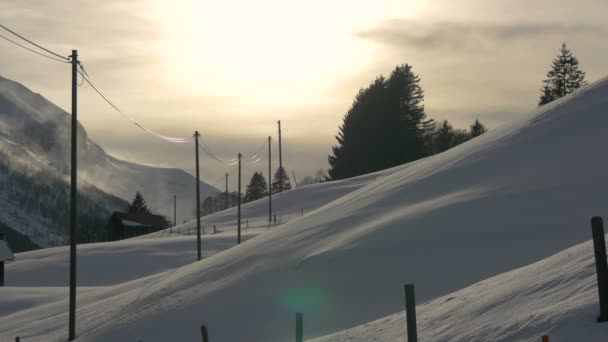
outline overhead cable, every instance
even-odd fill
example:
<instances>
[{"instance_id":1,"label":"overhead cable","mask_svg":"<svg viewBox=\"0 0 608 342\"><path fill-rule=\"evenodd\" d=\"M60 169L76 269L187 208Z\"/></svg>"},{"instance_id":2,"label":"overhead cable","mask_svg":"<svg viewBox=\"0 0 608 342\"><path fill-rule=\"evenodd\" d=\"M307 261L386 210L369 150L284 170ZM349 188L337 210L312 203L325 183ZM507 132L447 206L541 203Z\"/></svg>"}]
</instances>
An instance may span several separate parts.
<instances>
[{"instance_id":1,"label":"overhead cable","mask_svg":"<svg viewBox=\"0 0 608 342\"><path fill-rule=\"evenodd\" d=\"M124 112L119 108L97 87L88 74L81 63L79 63L80 67L79 72L83 78L85 82L87 82L97 94L101 96L110 106L125 118L141 129L159 138L170 142L179 143L183 143L188 142L194 139L194 137L185 137L183 138L166 136L156 132L144 126L138 122L133 118Z\"/></svg>"},{"instance_id":2,"label":"overhead cable","mask_svg":"<svg viewBox=\"0 0 608 342\"><path fill-rule=\"evenodd\" d=\"M53 55L63 60L67 61L71 60L70 59L61 55L41 46L41 45L37 44L32 41L13 31L5 26L1 24L0 23L0 27L14 35L19 38Z\"/></svg>"}]
</instances>

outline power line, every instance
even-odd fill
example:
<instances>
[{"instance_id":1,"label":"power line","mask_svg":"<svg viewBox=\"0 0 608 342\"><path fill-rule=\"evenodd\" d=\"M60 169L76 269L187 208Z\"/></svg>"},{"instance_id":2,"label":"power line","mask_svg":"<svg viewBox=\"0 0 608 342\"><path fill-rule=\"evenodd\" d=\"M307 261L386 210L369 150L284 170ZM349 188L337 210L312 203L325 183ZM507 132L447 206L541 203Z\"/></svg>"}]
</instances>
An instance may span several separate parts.
<instances>
[{"instance_id":1,"label":"power line","mask_svg":"<svg viewBox=\"0 0 608 342\"><path fill-rule=\"evenodd\" d=\"M238 159L236 158L226 161L227 160L223 160L215 155L211 150L205 143L202 138L203 137L199 137L198 141L200 146L203 151L207 153L212 159L222 164L229 165L235 165L238 163Z\"/></svg>"},{"instance_id":2,"label":"power line","mask_svg":"<svg viewBox=\"0 0 608 342\"><path fill-rule=\"evenodd\" d=\"M79 63L80 68L79 72L83 78L85 82L89 84L97 94L101 96L110 106L125 118L130 121L135 125L145 131L159 138L170 142L179 143L185 143L194 139L194 137L181 138L166 136L156 132L142 125L129 115L125 113L114 104L95 84L90 78L83 65Z\"/></svg>"},{"instance_id":3,"label":"power line","mask_svg":"<svg viewBox=\"0 0 608 342\"><path fill-rule=\"evenodd\" d=\"M14 35L31 44L53 55L66 61L69 61L70 59L61 55L41 46L26 38L13 31L5 26L1 24L0 23L0 27Z\"/></svg>"},{"instance_id":4,"label":"power line","mask_svg":"<svg viewBox=\"0 0 608 342\"><path fill-rule=\"evenodd\" d=\"M230 160L224 160L220 158L214 153L212 151L203 139L201 134L201 137L199 137L200 143L199 145L204 152L211 158L219 163L232 166L237 164L239 159L233 158ZM249 156L241 159L243 161L251 163L256 163L260 161L265 155L261 153L268 142L266 139L265 142ZM270 138L275 140L276 134Z\"/></svg>"},{"instance_id":5,"label":"power line","mask_svg":"<svg viewBox=\"0 0 608 342\"><path fill-rule=\"evenodd\" d=\"M63 63L69 63L69 61L61 60L57 58L49 56L34 50L23 45L4 36L0 34L0 38L2 38L9 42L14 44L20 47L36 54L50 59L56 61Z\"/></svg>"}]
</instances>

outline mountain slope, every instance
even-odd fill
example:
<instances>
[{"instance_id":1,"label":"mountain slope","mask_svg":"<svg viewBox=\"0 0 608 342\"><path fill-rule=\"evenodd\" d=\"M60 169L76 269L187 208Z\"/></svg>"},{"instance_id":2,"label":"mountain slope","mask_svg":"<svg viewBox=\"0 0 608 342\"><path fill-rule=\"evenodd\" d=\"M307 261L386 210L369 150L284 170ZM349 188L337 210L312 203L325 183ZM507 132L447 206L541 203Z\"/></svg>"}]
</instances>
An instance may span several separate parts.
<instances>
[{"instance_id":1,"label":"mountain slope","mask_svg":"<svg viewBox=\"0 0 608 342\"><path fill-rule=\"evenodd\" d=\"M0 152L9 157L4 162L12 171L35 173L41 171L59 178L69 180L70 164L70 115L44 98L16 82L0 77ZM130 201L136 191L141 191L152 208L168 216L173 217L173 194L177 194L180 217L191 217L194 210L195 180L190 174L178 169L152 167L119 160L106 154L101 147L94 143L88 136L85 129L79 124L78 131L79 187L93 186L111 194ZM13 223L23 221L18 218L26 216L8 198L5 201L10 210L2 210L5 221ZM201 198L219 190L201 182ZM28 233L27 224L17 223L12 226L22 233ZM47 241L36 240L45 245L58 243L55 238ZM45 223L33 222L33 225Z\"/></svg>"},{"instance_id":2,"label":"mountain slope","mask_svg":"<svg viewBox=\"0 0 608 342\"><path fill-rule=\"evenodd\" d=\"M604 212L607 202L603 189L607 186L608 161L601 157L608 139L608 78L550 105L541 108L524 119L490 132L444 153L392 169L387 175L304 216L202 261L118 285L82 291L78 299L79 335L82 341L167 341L179 336L183 340L198 340L200 324L206 324L214 339L229 341L285 341L293 338L293 322L296 311L304 311L307 337L311 338L342 330L398 312L402 309L402 284L416 283L419 302L439 297L499 273L529 264L588 239L588 218ZM1 337L27 336L31 340L65 340L66 300L51 299L51 289L39 289L44 303L0 317ZM17 295L27 289L7 288L7 295ZM99 272L113 272L100 266Z\"/></svg>"}]
</instances>

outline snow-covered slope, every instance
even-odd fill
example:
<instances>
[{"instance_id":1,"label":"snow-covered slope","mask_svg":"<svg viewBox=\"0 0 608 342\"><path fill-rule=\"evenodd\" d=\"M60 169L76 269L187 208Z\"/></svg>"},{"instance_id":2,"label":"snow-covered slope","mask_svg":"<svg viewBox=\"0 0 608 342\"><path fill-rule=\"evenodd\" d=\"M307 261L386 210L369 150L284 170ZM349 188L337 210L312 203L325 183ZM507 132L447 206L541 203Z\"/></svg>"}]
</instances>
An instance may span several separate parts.
<instances>
[{"instance_id":1,"label":"snow-covered slope","mask_svg":"<svg viewBox=\"0 0 608 342\"><path fill-rule=\"evenodd\" d=\"M70 115L44 98L16 82L0 77L0 152L8 157L8 162L13 170L43 171L62 177L68 177L70 169ZM127 200L131 199L136 191L141 191L152 208L170 217L173 216L173 194L177 194L180 217L191 217L194 210L195 180L190 174L178 169L152 167L119 160L105 153L102 148L89 138L83 126L79 125L78 139L79 181L80 186L90 185ZM28 224L21 224L22 218L28 216L21 212L17 206L10 207L10 199L1 198L3 220L15 224L14 228L23 233L28 233ZM201 181L201 195L202 199L218 190ZM35 218L30 215L33 226L40 225L44 226L45 222L36 222Z\"/></svg>"},{"instance_id":2,"label":"snow-covered slope","mask_svg":"<svg viewBox=\"0 0 608 342\"><path fill-rule=\"evenodd\" d=\"M196 220L141 237L116 242L81 245L78 250L79 259L78 263L79 285L84 286L103 286L119 284L189 264L196 260L196 240L195 236ZM291 190L275 196L274 212L277 216L277 222L268 223L268 206L266 198L242 205L242 239L246 240L270 230L280 229L282 224L308 214L330 202L362 187L385 175L389 170L345 180L310 185L297 190ZM17 254L17 261L6 265L7 274L6 281L11 286L36 286L40 287L57 286L68 286L69 247L64 246ZM202 251L204 259L236 245L237 207L203 217ZM106 272L98 272L100 267L112 270L111 275ZM213 234L213 225L219 233Z\"/></svg>"},{"instance_id":3,"label":"snow-covered slope","mask_svg":"<svg viewBox=\"0 0 608 342\"><path fill-rule=\"evenodd\" d=\"M544 107L524 119L481 136L442 154L392 169L371 183L303 216L211 257L176 269L117 285L82 291L78 299L78 335L82 341L159 341L200 339L198 327L205 323L215 341L283 341L293 339L294 312L304 311L307 338L327 335L398 312L402 309L403 283L416 283L419 302L440 297L494 275L540 260L589 238L589 217L603 213L607 205L603 189L607 186L608 160L601 158L608 139L608 80L602 80L580 92ZM12 338L19 335L33 341L57 341L66 338L67 297L56 290L42 288L28 308L0 317L0 337ZM5 288L5 294L26 299L34 297L30 288ZM99 272L113 272L100 266Z\"/></svg>"},{"instance_id":4,"label":"snow-covered slope","mask_svg":"<svg viewBox=\"0 0 608 342\"><path fill-rule=\"evenodd\" d=\"M568 249L534 264L487 279L458 291L417 306L418 337L420 341L448 341L452 342L495 341L540 341L543 335L549 336L551 341L560 342L585 341L605 341L608 335L608 323L596 323L599 312L598 296L593 243L590 241ZM316 342L372 342L407 341L405 312L400 312L373 322L335 334L312 340Z\"/></svg>"}]
</instances>

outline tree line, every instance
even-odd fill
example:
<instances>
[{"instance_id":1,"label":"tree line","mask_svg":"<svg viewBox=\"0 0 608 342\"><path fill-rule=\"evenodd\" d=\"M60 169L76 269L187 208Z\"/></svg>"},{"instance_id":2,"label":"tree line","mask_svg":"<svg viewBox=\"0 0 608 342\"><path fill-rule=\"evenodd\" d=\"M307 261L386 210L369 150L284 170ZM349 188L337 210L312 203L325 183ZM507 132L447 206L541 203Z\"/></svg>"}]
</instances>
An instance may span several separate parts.
<instances>
[{"instance_id":1,"label":"tree line","mask_svg":"<svg viewBox=\"0 0 608 342\"><path fill-rule=\"evenodd\" d=\"M234 191L228 193L222 192L209 196L202 201L201 206L201 215L204 216L232 207L237 206L238 202L238 192ZM241 194L241 203L245 203L257 200L268 196L269 186L266 178L263 172L259 171L255 171L246 187L245 192ZM273 195L279 193L282 187L283 192L292 188L289 177L284 167L278 167L270 184L270 190Z\"/></svg>"},{"instance_id":2,"label":"tree line","mask_svg":"<svg viewBox=\"0 0 608 342\"><path fill-rule=\"evenodd\" d=\"M420 83L420 78L409 64L400 64L386 77L382 75L378 77L366 87L360 89L355 97L351 106L344 116L336 137L337 142L328 158L329 167L327 180L343 179L378 171L413 161L445 151L485 133L487 129L479 120L475 120L467 129L454 128L446 119L439 123L427 116L424 106L424 93ZM586 84L585 73L578 69L579 63L564 42L553 62L542 87L539 105L543 105L573 92Z\"/></svg>"}]
</instances>

